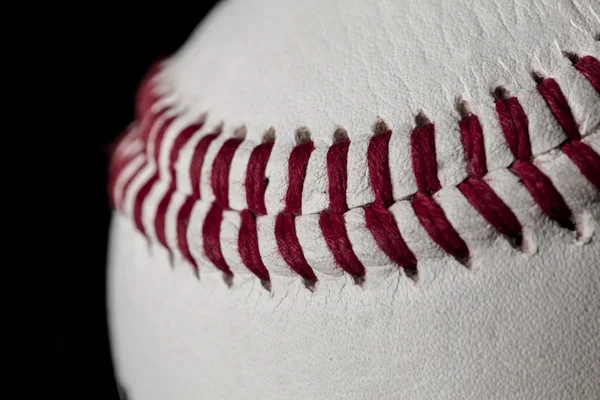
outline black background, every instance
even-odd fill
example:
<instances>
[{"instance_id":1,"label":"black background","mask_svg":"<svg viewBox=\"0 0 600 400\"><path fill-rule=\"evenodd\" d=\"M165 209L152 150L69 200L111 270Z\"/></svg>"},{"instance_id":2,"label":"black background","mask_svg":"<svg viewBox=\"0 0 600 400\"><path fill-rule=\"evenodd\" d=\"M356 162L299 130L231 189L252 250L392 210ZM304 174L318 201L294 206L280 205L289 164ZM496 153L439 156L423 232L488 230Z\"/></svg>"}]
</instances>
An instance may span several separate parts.
<instances>
[{"instance_id":1,"label":"black background","mask_svg":"<svg viewBox=\"0 0 600 400\"><path fill-rule=\"evenodd\" d=\"M9 97L10 106L5 108L2 152L3 200L9 240L4 242L5 260L11 260L3 267L24 274L14 298L22 306L20 316L24 320L25 334L19 333L17 355L20 376L18 398L35 398L56 395L60 398L97 399L118 399L111 361L106 318L105 286L107 235L110 217L106 188L108 147L133 118L134 97L137 86L152 62L177 51L215 2L194 3L194 9L162 3L152 10L144 9L142 15L126 14L120 9L99 9L76 15L67 22L50 21L38 26L34 41L5 50L3 60L5 97Z\"/></svg>"}]
</instances>

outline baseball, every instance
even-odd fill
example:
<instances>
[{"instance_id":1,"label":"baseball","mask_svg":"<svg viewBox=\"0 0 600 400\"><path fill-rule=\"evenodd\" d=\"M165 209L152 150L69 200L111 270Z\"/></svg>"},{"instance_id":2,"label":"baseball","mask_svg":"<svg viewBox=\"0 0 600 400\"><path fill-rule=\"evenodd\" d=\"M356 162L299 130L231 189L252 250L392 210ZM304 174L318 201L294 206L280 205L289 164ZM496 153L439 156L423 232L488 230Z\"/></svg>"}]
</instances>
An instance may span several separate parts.
<instances>
[{"instance_id":1,"label":"baseball","mask_svg":"<svg viewBox=\"0 0 600 400\"><path fill-rule=\"evenodd\" d=\"M118 141L111 161L109 189L114 209L109 248L108 299L111 342L116 378L128 400L239 399L512 399L599 399L600 392L600 2L596 0L425 0L369 1L347 0L228 0L218 4L177 52L153 65L139 87L135 118Z\"/></svg>"}]
</instances>

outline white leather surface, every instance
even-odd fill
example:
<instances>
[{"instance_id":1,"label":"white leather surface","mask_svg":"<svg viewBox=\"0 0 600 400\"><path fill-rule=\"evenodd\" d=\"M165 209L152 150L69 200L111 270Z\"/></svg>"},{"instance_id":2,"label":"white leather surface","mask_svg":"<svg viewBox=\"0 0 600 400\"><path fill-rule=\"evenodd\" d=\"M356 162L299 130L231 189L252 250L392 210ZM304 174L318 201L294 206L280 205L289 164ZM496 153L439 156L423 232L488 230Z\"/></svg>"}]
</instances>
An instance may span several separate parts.
<instances>
[{"instance_id":1,"label":"white leather surface","mask_svg":"<svg viewBox=\"0 0 600 400\"><path fill-rule=\"evenodd\" d=\"M470 270L444 255L427 240L400 201L391 209L401 225L415 227L415 232L402 232L411 248L428 256L419 259L419 283L409 280L384 258L367 266L369 276L362 289L341 273L324 274L314 294L306 290L295 275L273 274L273 292L267 293L256 279L238 280L228 289L215 269L201 267L201 280L179 259L171 269L166 251L158 246L149 247L127 218L115 215L111 236L108 294L112 342L117 375L132 400L174 399L596 399L600 391L600 280L599 197L563 155L550 152L564 137L535 92L531 70L551 74L560 83L583 134L597 140L589 143L598 150L599 96L574 71L560 51L599 56L600 4L595 0L491 1L344 1L240 0L227 2L218 7L171 62L161 79L190 117L208 111L207 130L224 119L226 134L243 124L249 129L247 139L258 143L265 130L273 125L278 133L270 167L269 213L278 211L285 189L287 159L297 127L309 126L319 150L330 143L335 126L344 125L353 141L349 155L349 196L357 207L372 201L362 150L377 116L384 117L396 132L411 132L414 115L421 109L435 122L440 178L445 188L440 194L448 217L475 252ZM538 165L551 178L587 231L596 231L587 245L576 244L573 236L544 217L525 191L513 191L515 177L503 169L512 161L494 114L490 89L501 83L520 99L529 117L534 152L542 157ZM523 223L537 252L522 254L489 230L472 208L464 206L452 186L466 175L457 128L459 118L453 106L457 95L468 99L483 123L492 187ZM405 136L394 134L390 143L390 160L397 162L392 169L395 199L413 193ZM318 212L328 200L322 197L322 166L315 157L305 184L303 211ZM347 232L359 258L373 260L374 244L365 233L361 208L345 216L357 229ZM311 242L310 229L298 231L308 257L331 266L330 253L319 251L323 243ZM205 165L209 165L225 135L211 146ZM149 197L158 198L165 188L158 184ZM169 226L166 238L173 243L174 226ZM232 206L244 193L234 191ZM152 210L144 210L150 227ZM284 167L275 162L279 153ZM133 186L143 184L143 175Z\"/></svg>"},{"instance_id":2,"label":"white leather surface","mask_svg":"<svg viewBox=\"0 0 600 400\"><path fill-rule=\"evenodd\" d=\"M109 300L113 350L117 376L128 391L130 399L494 399L595 399L600 391L600 345L600 304L599 241L579 247L552 226L533 226L545 233L536 257L514 256L502 246L491 246L478 269L470 270L441 258L421 263L421 281L417 286L398 273L368 280L362 290L348 281L322 281L313 295L296 278L285 282L275 277L273 294L267 293L256 279L227 289L219 274L206 270L199 281L187 264L179 263L171 270L166 252L158 246L150 251L129 220L117 215L113 222L109 283Z\"/></svg>"}]
</instances>

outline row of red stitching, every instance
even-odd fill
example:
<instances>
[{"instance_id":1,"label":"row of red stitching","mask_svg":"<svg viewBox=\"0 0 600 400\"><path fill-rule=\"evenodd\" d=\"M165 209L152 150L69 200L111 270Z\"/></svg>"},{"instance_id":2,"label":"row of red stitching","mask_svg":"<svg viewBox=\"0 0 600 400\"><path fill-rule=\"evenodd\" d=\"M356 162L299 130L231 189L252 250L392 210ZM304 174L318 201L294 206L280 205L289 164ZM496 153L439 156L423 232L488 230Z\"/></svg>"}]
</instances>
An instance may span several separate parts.
<instances>
[{"instance_id":1,"label":"row of red stitching","mask_svg":"<svg viewBox=\"0 0 600 400\"><path fill-rule=\"evenodd\" d=\"M410 135L412 167L418 190L409 201L418 220L431 239L448 254L463 262L469 259L469 248L447 218L442 208L431 196L442 188L437 173L435 138L435 126L423 116L418 116L418 125ZM500 89L496 91L497 116L509 147L516 159L510 167L544 213L564 228L574 229L572 213L562 196L547 176L533 163L527 117L517 98ZM394 203L388 153L391 130L381 128L371 139L367 151L369 178L376 199L364 208L366 226L380 250L411 277L417 273L417 259L402 237L395 218L388 208ZM487 172L483 132L479 119L464 106L459 107L462 117L459 127L470 177L458 185L458 189L471 205L488 223L518 246L522 239L522 226L515 215L483 178ZM326 160L329 183L329 208L320 214L319 225L328 248L338 266L359 281L366 275L366 269L352 249L343 215L348 209L345 196L347 184L347 159L350 140L346 136L329 147ZM133 181L149 162L158 163L159 153L165 133L175 118L167 115L167 107L151 110L160 98L149 88L151 79L146 79L138 98L137 116L140 121L137 136L144 144L148 144L151 129L164 118L154 135L153 145L132 154L120 155L118 149L111 165L110 189L114 206L121 209ZM303 252L296 230L296 216L302 213L302 190L310 156L315 148L312 141L306 141L293 149L288 160L288 184L284 211L276 217L274 233L280 255L289 267L310 286L318 280ZM260 254L256 217L266 214L264 193L266 186L265 171L273 145L271 140L254 148L248 162L245 185L248 209L242 210L237 245L240 258L246 267L261 280L269 281L269 273ZM220 235L223 211L229 209L228 184L231 162L243 139L231 138L223 143L212 164L211 185L215 197L202 226L203 250L207 259L228 276L232 274L221 248ZM538 81L538 91L569 139L559 147L600 192L600 156L583 141L568 103L557 82L550 77ZM184 145L203 125L199 123L186 127L178 134L170 151L168 176L161 177L158 167L134 194L132 218L138 230L146 236L142 215L142 208L153 186L160 180L169 181L169 187L157 205L154 226L158 242L170 251L165 234L165 216L177 187L174 166ZM190 217L195 203L201 198L199 188L200 173L210 144L220 134L219 130L203 137L195 147L189 169L193 192L185 198L176 215L177 249L197 270L198 265L190 250L187 237ZM600 94L600 61L588 56L574 62L574 66ZM145 158L126 179L118 196L115 187L119 175L137 155ZM126 134L122 143L131 140Z\"/></svg>"}]
</instances>

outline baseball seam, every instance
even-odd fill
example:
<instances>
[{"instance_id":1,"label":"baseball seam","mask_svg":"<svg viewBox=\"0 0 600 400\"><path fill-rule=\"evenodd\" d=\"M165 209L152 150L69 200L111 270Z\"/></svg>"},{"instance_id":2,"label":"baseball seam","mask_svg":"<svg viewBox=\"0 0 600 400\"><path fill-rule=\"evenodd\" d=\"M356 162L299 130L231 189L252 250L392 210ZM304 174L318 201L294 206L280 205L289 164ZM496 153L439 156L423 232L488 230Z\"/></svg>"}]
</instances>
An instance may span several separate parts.
<instances>
[{"instance_id":1,"label":"baseball seam","mask_svg":"<svg viewBox=\"0 0 600 400\"><path fill-rule=\"evenodd\" d=\"M234 275L252 272L268 289L271 273L300 276L309 290L314 288L320 273L339 276L341 271L352 276L359 285L366 279L368 267L382 258L398 266L412 279L417 279L420 254L416 254L412 232L423 231L434 246L464 265L470 264L471 251L458 220L449 217L444 196L462 196L479 217L516 248L526 252L523 224L514 208L494 189L490 175L507 171L516 178L515 184L524 187L543 214L561 227L582 236L572 209L555 182L537 163L538 159L554 153L564 154L596 192L600 192L600 157L593 143L599 140L596 124L583 133L569 101L555 78L534 74L538 94L564 133L564 141L542 153L533 154L528 116L519 99L502 86L493 92L497 120L514 161L506 168L488 168L484 128L466 100L458 100L456 110L460 118L458 128L466 162L465 179L455 185L442 185L438 176L435 124L422 112L417 114L408 145L415 190L400 197L394 194L394 180L390 165L392 131L383 120L377 120L366 150L368 184L374 201L348 206L348 166L352 143L343 127L335 130L332 145L325 149L318 149L305 128L298 130L294 147L287 158L287 185L283 210L270 214L266 202L268 182L267 172L274 146L273 130L269 130L261 144L244 147L245 128L239 128L231 138L223 138L222 125L202 133L206 116L190 123L174 107L173 98L159 94L155 86L161 68L158 63L144 80L137 95L136 121L119 140L112 158L109 185L112 203L116 209L131 216L137 229L151 242L155 241L172 253L177 252L192 265L197 273L199 265L209 263L221 270L230 285ZM303 213L303 190L310 162L319 150L326 168L328 205L322 209ZM237 152L242 150L248 154L243 179L246 207L239 209L231 204L229 191L233 163ZM594 95L600 94L600 62L592 56L578 57L567 53L575 69L593 89ZM364 251L357 251L355 231L367 232L375 246L371 248L384 256L372 260ZM211 194L202 193L202 170L209 169ZM184 161L182 155L189 143L196 143ZM214 146L219 146L213 158L207 156ZM332 258L335 268L331 268L324 258ZM167 135L172 137L169 146L165 145ZM309 225L317 228L318 233L310 232ZM407 222L407 214L418 223ZM596 99L590 107L600 104Z\"/></svg>"}]
</instances>

